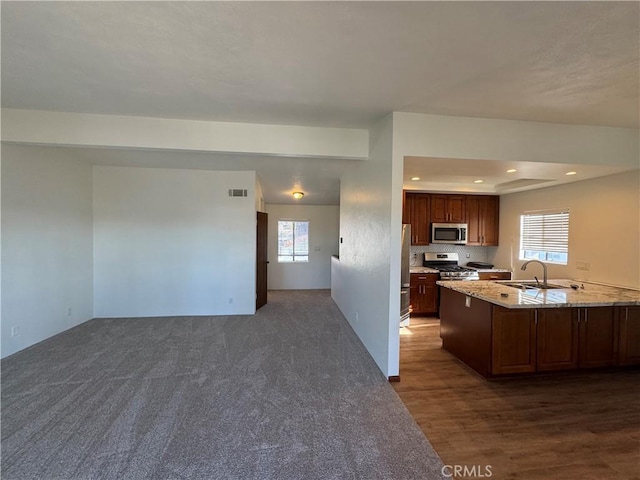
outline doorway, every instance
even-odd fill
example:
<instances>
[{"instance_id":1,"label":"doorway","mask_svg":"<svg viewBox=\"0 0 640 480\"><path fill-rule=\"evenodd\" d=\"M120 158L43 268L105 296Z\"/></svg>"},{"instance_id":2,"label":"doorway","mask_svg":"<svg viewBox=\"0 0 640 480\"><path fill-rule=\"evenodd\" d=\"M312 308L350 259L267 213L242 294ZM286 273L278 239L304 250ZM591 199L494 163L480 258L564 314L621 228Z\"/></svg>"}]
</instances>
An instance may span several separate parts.
<instances>
[{"instance_id":1,"label":"doorway","mask_svg":"<svg viewBox=\"0 0 640 480\"><path fill-rule=\"evenodd\" d=\"M267 303L267 279L268 257L267 251L268 241L268 214L263 212L257 212L257 232L256 237L257 241L256 250L256 311Z\"/></svg>"}]
</instances>

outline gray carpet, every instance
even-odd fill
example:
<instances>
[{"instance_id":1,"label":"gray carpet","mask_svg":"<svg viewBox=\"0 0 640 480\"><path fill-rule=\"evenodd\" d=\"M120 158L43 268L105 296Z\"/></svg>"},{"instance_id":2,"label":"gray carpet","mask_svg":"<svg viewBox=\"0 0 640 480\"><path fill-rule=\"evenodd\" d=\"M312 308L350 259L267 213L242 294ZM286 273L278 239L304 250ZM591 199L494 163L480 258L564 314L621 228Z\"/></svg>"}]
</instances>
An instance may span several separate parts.
<instances>
[{"instance_id":1,"label":"gray carpet","mask_svg":"<svg viewBox=\"0 0 640 480\"><path fill-rule=\"evenodd\" d=\"M269 303L253 316L194 317L92 320L2 360L2 479L106 479L439 479L443 464L331 299L328 291L269 292Z\"/></svg>"}]
</instances>

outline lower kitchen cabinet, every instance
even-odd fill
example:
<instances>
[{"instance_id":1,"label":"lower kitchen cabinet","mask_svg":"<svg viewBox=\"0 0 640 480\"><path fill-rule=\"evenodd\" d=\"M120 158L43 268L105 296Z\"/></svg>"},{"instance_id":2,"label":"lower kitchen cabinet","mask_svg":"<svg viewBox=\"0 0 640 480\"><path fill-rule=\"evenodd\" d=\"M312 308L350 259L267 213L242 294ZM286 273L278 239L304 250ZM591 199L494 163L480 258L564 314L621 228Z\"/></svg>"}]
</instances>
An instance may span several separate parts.
<instances>
[{"instance_id":1,"label":"lower kitchen cabinet","mask_svg":"<svg viewBox=\"0 0 640 480\"><path fill-rule=\"evenodd\" d=\"M536 365L538 371L565 370L578 368L578 356L579 336L578 311L574 308L559 308L557 309L538 309L536 314L537 332L537 358Z\"/></svg>"},{"instance_id":2,"label":"lower kitchen cabinet","mask_svg":"<svg viewBox=\"0 0 640 480\"><path fill-rule=\"evenodd\" d=\"M494 305L492 315L492 347L491 372L495 375L505 374L528 373L536 371L536 337L535 310L529 309L508 309Z\"/></svg>"},{"instance_id":3,"label":"lower kitchen cabinet","mask_svg":"<svg viewBox=\"0 0 640 480\"><path fill-rule=\"evenodd\" d=\"M640 306L631 306L629 307L618 307L619 328L618 333L618 365L640 365Z\"/></svg>"},{"instance_id":4,"label":"lower kitchen cabinet","mask_svg":"<svg viewBox=\"0 0 640 480\"><path fill-rule=\"evenodd\" d=\"M511 280L511 272L478 272L479 280Z\"/></svg>"},{"instance_id":5,"label":"lower kitchen cabinet","mask_svg":"<svg viewBox=\"0 0 640 480\"><path fill-rule=\"evenodd\" d=\"M612 366L616 363L617 357L617 353L618 334L617 329L618 325L616 320L617 314L616 308L612 307L591 307L589 308L578 308L579 338L578 368L591 368Z\"/></svg>"},{"instance_id":6,"label":"lower kitchen cabinet","mask_svg":"<svg viewBox=\"0 0 640 480\"><path fill-rule=\"evenodd\" d=\"M439 294L438 296L439 288L436 284L438 277L438 273L429 273L425 274L411 274L410 283L410 297L411 311L413 315L436 315L438 312Z\"/></svg>"},{"instance_id":7,"label":"lower kitchen cabinet","mask_svg":"<svg viewBox=\"0 0 640 480\"><path fill-rule=\"evenodd\" d=\"M640 365L640 306L618 307L610 306L547 308L507 308L484 301L444 287L440 293L440 329L444 348L485 377L520 374L620 366Z\"/></svg>"}]
</instances>

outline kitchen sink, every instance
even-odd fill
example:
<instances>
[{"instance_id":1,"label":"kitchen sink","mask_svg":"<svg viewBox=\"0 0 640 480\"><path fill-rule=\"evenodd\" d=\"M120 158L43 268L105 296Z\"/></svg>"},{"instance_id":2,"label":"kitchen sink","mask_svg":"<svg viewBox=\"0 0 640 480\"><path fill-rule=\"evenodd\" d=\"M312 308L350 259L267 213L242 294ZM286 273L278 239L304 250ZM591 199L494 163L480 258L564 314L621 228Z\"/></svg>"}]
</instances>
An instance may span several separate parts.
<instances>
[{"instance_id":1,"label":"kitchen sink","mask_svg":"<svg viewBox=\"0 0 640 480\"><path fill-rule=\"evenodd\" d=\"M542 284L534 281L514 281L512 282L500 282L500 284L515 288L522 289L529 289L533 288L538 289L545 289ZM554 284L548 283L546 289L563 289L570 288L565 286Z\"/></svg>"}]
</instances>

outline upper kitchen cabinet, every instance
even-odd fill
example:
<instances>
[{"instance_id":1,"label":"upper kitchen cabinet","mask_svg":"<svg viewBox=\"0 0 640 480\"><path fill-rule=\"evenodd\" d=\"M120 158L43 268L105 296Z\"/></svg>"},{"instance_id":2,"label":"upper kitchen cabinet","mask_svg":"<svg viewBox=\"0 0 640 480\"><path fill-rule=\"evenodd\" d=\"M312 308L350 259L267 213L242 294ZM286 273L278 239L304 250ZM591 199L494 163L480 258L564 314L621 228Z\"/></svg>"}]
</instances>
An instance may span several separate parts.
<instances>
[{"instance_id":1,"label":"upper kitchen cabinet","mask_svg":"<svg viewBox=\"0 0 640 480\"><path fill-rule=\"evenodd\" d=\"M467 245L492 246L497 246L499 233L499 196L489 195L468 195L466 198L466 223L468 224L467 239Z\"/></svg>"},{"instance_id":2,"label":"upper kitchen cabinet","mask_svg":"<svg viewBox=\"0 0 640 480\"><path fill-rule=\"evenodd\" d=\"M411 224L411 245L429 245L430 221L430 194L426 193L405 192L403 214L403 223Z\"/></svg>"},{"instance_id":3,"label":"upper kitchen cabinet","mask_svg":"<svg viewBox=\"0 0 640 480\"><path fill-rule=\"evenodd\" d=\"M431 222L440 223L463 223L466 221L465 208L465 195L435 194L431 194Z\"/></svg>"}]
</instances>

